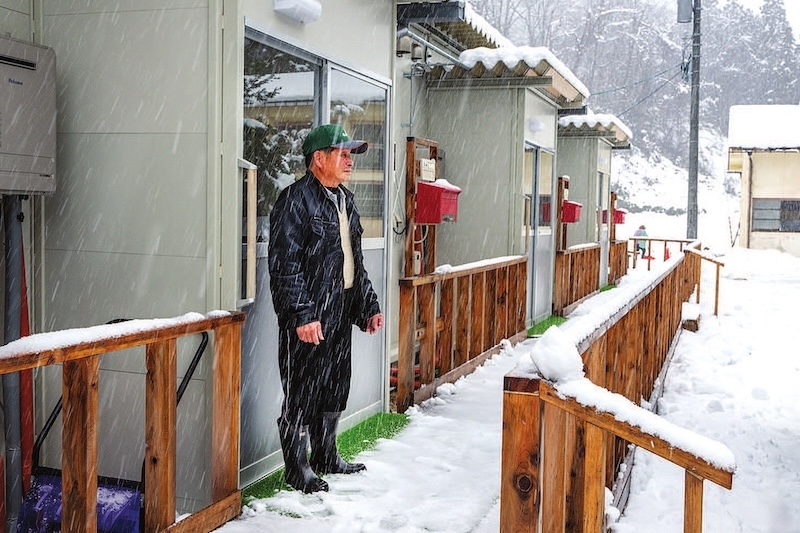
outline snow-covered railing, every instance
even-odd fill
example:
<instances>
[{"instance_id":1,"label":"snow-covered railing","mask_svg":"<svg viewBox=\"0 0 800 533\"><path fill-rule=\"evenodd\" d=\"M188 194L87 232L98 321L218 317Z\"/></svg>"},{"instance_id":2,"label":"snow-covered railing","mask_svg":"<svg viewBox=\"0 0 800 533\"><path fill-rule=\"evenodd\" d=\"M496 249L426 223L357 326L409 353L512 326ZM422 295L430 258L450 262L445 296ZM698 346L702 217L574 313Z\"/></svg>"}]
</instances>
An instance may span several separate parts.
<instances>
[{"instance_id":1,"label":"snow-covered railing","mask_svg":"<svg viewBox=\"0 0 800 533\"><path fill-rule=\"evenodd\" d=\"M703 481L708 480L731 490L735 463L733 454L725 445L675 425L634 404L622 396L595 385L585 378L562 384L531 377L506 375L504 387L503 435L500 532L538 532L541 518L541 532L570 531L593 533L604 531L606 496L605 478L608 435L613 435L662 457L685 470L684 531L688 533L702 532ZM571 428L577 428L577 448L570 446Z\"/></svg>"},{"instance_id":2,"label":"snow-covered railing","mask_svg":"<svg viewBox=\"0 0 800 533\"><path fill-rule=\"evenodd\" d=\"M61 363L63 379L62 479L63 491L61 532L80 533L97 530L97 510L98 390L100 357L106 353L145 345L146 368L145 403L144 531L180 532L211 531L240 513L241 495L238 487L239 437L239 403L241 327L246 317L242 312L215 311L206 315L194 313L167 319L135 320L114 324L32 335L0 347L0 374L8 373ZM212 385L213 389L211 432L211 504L176 523L176 428L177 338L205 331L214 332Z\"/></svg>"},{"instance_id":3,"label":"snow-covered railing","mask_svg":"<svg viewBox=\"0 0 800 533\"><path fill-rule=\"evenodd\" d=\"M527 256L507 256L456 266L444 265L437 268L433 274L400 279L399 326L396 408L398 412L404 412L408 407L431 397L440 384L454 381L473 370L499 349L500 340L511 338L521 340L525 334L527 275ZM417 340L419 344L418 367L415 371Z\"/></svg>"},{"instance_id":4,"label":"snow-covered railing","mask_svg":"<svg viewBox=\"0 0 800 533\"><path fill-rule=\"evenodd\" d=\"M564 250L556 251L554 273L553 302L553 314L562 316L568 307L599 290L601 248L599 244L584 244L570 247Z\"/></svg>"},{"instance_id":5,"label":"snow-covered railing","mask_svg":"<svg viewBox=\"0 0 800 533\"><path fill-rule=\"evenodd\" d=\"M640 443L643 437L620 426L611 431L583 411L576 413L542 397L538 379L514 372L507 377L504 407L503 456L501 499L501 526L504 531L535 531L540 511L543 522L542 531L600 531L602 526L605 489L614 489L615 504L622 508L627 476L617 477L622 463L631 464L627 456L628 442ZM571 317L558 331L568 337L571 348L579 356L579 372L596 385L625 398L634 405L654 405L665 376L668 358L680 332L682 304L692 296L700 282L700 255L685 252L668 263L652 279L612 295L590 311ZM534 347L545 351L531 371L557 382L547 370L549 362L558 361L559 348L547 347L548 330ZM697 497L697 484L690 480L690 491ZM553 453L545 460L541 454L543 449ZM720 479L707 472L705 477L716 482ZM697 249L700 242L692 242L687 247ZM550 481L566 476L566 482ZM520 474L536 471L535 477ZM693 509L687 516L697 517ZM701 466L692 466L702 472Z\"/></svg>"},{"instance_id":6,"label":"snow-covered railing","mask_svg":"<svg viewBox=\"0 0 800 533\"><path fill-rule=\"evenodd\" d=\"M654 255L653 243L663 243L663 249L662 257L664 261L669 260L672 255L670 244L675 244L678 249L677 251L682 252L686 246L697 248L697 246L691 246L698 242L691 239L682 239L654 238L643 236L629 237L630 249L629 253L633 256L632 266L635 268L637 264L638 256L635 243L642 240L646 246L646 250L643 259L647 261L648 271L651 267L651 262L657 259Z\"/></svg>"},{"instance_id":7,"label":"snow-covered railing","mask_svg":"<svg viewBox=\"0 0 800 533\"><path fill-rule=\"evenodd\" d=\"M721 267L725 266L723 262L702 252L697 249L689 248L687 251L715 265L716 269L715 286L715 292L714 315L718 316L719 298L720 274ZM700 288L698 285L697 292L697 301L699 304L700 294Z\"/></svg>"}]
</instances>

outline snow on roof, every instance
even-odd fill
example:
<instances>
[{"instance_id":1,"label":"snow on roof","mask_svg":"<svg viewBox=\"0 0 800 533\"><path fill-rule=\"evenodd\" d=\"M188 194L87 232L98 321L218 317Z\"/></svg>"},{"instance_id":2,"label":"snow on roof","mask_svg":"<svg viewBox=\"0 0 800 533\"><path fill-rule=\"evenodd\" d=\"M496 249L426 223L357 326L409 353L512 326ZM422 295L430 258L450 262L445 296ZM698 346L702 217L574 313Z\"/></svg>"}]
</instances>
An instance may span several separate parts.
<instances>
[{"instance_id":1,"label":"snow on roof","mask_svg":"<svg viewBox=\"0 0 800 533\"><path fill-rule=\"evenodd\" d=\"M498 47L511 47L515 45L503 35L481 16L475 12L469 2L465 2L465 16L466 22L470 24L474 29L485 36L489 40L494 42Z\"/></svg>"},{"instance_id":2,"label":"snow on roof","mask_svg":"<svg viewBox=\"0 0 800 533\"><path fill-rule=\"evenodd\" d=\"M521 62L533 69L543 62L546 63L576 89L586 99L590 94L588 89L566 65L559 60L550 50L544 47L517 46L505 46L500 48L492 49L482 47L466 50L460 54L459 62L471 69L481 62L488 70L492 70L498 63L503 63L509 70L513 69Z\"/></svg>"},{"instance_id":3,"label":"snow on roof","mask_svg":"<svg viewBox=\"0 0 800 533\"><path fill-rule=\"evenodd\" d=\"M573 127L577 129L594 129L601 125L604 129L612 131L618 130L624 134L628 140L632 137L631 131L623 121L614 115L610 114L595 114L590 112L584 115L567 115L559 118L558 123L559 127L566 128Z\"/></svg>"},{"instance_id":4,"label":"snow on roof","mask_svg":"<svg viewBox=\"0 0 800 533\"><path fill-rule=\"evenodd\" d=\"M783 148L800 148L800 129L798 125L800 121L800 105L739 105L730 107L730 116L728 136L728 148L778 149Z\"/></svg>"}]
</instances>

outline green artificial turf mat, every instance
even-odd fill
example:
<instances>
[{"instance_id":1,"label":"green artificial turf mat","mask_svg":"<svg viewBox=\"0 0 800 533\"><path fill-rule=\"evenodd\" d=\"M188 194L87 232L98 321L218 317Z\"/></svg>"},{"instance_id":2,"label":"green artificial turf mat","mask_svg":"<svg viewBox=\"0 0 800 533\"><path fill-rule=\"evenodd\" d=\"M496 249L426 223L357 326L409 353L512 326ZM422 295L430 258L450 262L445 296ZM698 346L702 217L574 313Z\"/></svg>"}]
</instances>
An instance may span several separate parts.
<instances>
[{"instance_id":1,"label":"green artificial turf mat","mask_svg":"<svg viewBox=\"0 0 800 533\"><path fill-rule=\"evenodd\" d=\"M373 448L378 440L382 438L391 438L404 428L408 423L408 418L405 414L391 413L378 413L340 434L337 438L337 443L340 454L345 460L351 460L359 453ZM246 503L254 499L268 498L280 490L291 489L284 482L284 469L281 468L243 489L243 501Z\"/></svg>"}]
</instances>

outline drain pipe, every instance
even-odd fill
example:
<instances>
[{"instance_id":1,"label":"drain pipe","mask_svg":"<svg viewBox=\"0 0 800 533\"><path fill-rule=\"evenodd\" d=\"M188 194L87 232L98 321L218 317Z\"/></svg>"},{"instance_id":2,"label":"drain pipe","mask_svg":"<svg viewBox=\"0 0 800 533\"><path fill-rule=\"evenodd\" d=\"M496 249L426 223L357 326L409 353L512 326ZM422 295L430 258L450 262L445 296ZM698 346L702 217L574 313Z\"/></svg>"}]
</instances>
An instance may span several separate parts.
<instances>
[{"instance_id":1,"label":"drain pipe","mask_svg":"<svg viewBox=\"0 0 800 533\"><path fill-rule=\"evenodd\" d=\"M5 281L4 342L8 343L20 338L21 281L22 267L22 230L21 195L3 195L3 221L5 236ZM22 504L22 486L21 479L22 465L20 419L20 377L19 372L2 375L4 410L6 467L6 531L16 531L18 514Z\"/></svg>"}]
</instances>

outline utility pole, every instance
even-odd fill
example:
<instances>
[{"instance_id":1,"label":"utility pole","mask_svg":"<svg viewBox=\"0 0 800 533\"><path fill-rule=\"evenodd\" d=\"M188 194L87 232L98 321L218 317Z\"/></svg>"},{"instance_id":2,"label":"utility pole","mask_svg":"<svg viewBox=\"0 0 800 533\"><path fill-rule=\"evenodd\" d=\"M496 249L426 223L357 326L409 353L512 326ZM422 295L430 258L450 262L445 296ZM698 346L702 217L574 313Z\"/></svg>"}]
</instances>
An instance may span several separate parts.
<instances>
[{"instance_id":1,"label":"utility pole","mask_svg":"<svg viewBox=\"0 0 800 533\"><path fill-rule=\"evenodd\" d=\"M698 188L698 164L699 142L699 109L701 30L701 0L693 0L692 15L693 22L692 43L691 82L690 129L689 156L688 194L687 207L687 239L697 239L698 210L697 196Z\"/></svg>"}]
</instances>

